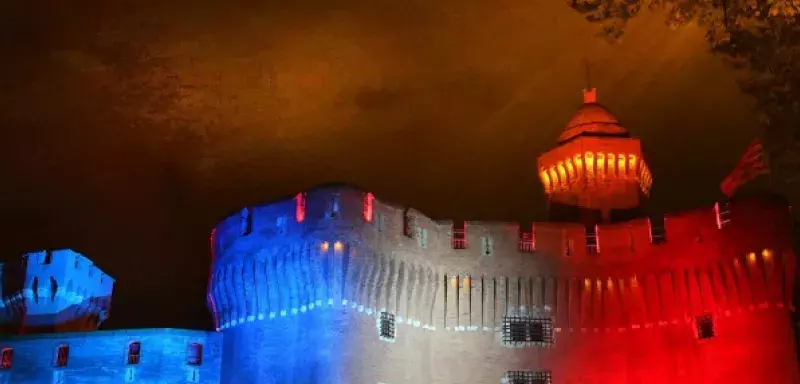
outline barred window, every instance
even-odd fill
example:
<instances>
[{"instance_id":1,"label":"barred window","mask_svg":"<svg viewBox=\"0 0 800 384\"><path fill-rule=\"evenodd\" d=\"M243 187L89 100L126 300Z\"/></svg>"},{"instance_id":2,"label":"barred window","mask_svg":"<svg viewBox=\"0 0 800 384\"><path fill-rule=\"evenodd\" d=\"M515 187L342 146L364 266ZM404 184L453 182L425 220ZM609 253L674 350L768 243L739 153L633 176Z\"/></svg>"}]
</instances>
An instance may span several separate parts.
<instances>
[{"instance_id":1,"label":"barred window","mask_svg":"<svg viewBox=\"0 0 800 384\"><path fill-rule=\"evenodd\" d=\"M139 364L140 360L141 352L141 343L137 341L129 343L128 347L127 360L127 365L135 365Z\"/></svg>"},{"instance_id":2,"label":"barred window","mask_svg":"<svg viewBox=\"0 0 800 384\"><path fill-rule=\"evenodd\" d=\"M379 332L380 338L384 340L391 341L396 338L395 320L395 315L387 311L383 311L380 315L379 322Z\"/></svg>"},{"instance_id":3,"label":"barred window","mask_svg":"<svg viewBox=\"0 0 800 384\"><path fill-rule=\"evenodd\" d=\"M715 337L715 332L713 320L712 316L710 314L706 314L697 317L696 319L697 335L700 340L709 339Z\"/></svg>"},{"instance_id":4,"label":"barred window","mask_svg":"<svg viewBox=\"0 0 800 384\"><path fill-rule=\"evenodd\" d=\"M598 229L596 225L586 226L586 246L588 254L595 254L600 252L600 247L599 240Z\"/></svg>"},{"instance_id":5,"label":"barred window","mask_svg":"<svg viewBox=\"0 0 800 384\"><path fill-rule=\"evenodd\" d=\"M518 347L533 346L545 346L553 343L553 336L552 323L551 319L545 318L536 318L524 316L505 316L503 320L503 342L505 345Z\"/></svg>"},{"instance_id":6,"label":"barred window","mask_svg":"<svg viewBox=\"0 0 800 384\"><path fill-rule=\"evenodd\" d=\"M501 383L508 384L552 384L552 376L551 371L541 370L539 371L510 371L505 374L504 379Z\"/></svg>"}]
</instances>

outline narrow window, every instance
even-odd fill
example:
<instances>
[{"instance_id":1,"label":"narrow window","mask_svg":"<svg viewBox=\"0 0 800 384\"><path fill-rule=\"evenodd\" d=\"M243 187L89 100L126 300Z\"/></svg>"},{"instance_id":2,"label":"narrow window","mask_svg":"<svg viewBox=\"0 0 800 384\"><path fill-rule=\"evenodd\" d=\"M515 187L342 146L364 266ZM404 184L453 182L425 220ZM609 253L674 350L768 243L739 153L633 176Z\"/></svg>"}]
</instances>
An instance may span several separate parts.
<instances>
[{"instance_id":1,"label":"narrow window","mask_svg":"<svg viewBox=\"0 0 800 384\"><path fill-rule=\"evenodd\" d=\"M424 249L428 247L428 232L426 228L419 227L415 227L417 228L416 239L417 237L419 247Z\"/></svg>"},{"instance_id":2,"label":"narrow window","mask_svg":"<svg viewBox=\"0 0 800 384\"><path fill-rule=\"evenodd\" d=\"M379 326L379 335L381 340L388 341L393 341L396 339L395 316L394 314L386 311L380 313L378 328Z\"/></svg>"},{"instance_id":3,"label":"narrow window","mask_svg":"<svg viewBox=\"0 0 800 384\"><path fill-rule=\"evenodd\" d=\"M730 216L729 205L727 202L721 203L717 202L714 206L717 225L718 229L722 229L726 227L730 222Z\"/></svg>"},{"instance_id":4,"label":"narrow window","mask_svg":"<svg viewBox=\"0 0 800 384\"><path fill-rule=\"evenodd\" d=\"M543 370L538 371L510 371L505 374L503 383L510 384L552 384L552 376L551 371Z\"/></svg>"},{"instance_id":5,"label":"narrow window","mask_svg":"<svg viewBox=\"0 0 800 384\"><path fill-rule=\"evenodd\" d=\"M665 243L667 239L666 237L665 218L662 214L658 216L648 218L648 221L650 230L651 244L661 244Z\"/></svg>"},{"instance_id":6,"label":"narrow window","mask_svg":"<svg viewBox=\"0 0 800 384\"><path fill-rule=\"evenodd\" d=\"M141 351L141 343L137 341L133 342L128 344L127 360L127 365L138 365L140 361Z\"/></svg>"},{"instance_id":7,"label":"narrow window","mask_svg":"<svg viewBox=\"0 0 800 384\"><path fill-rule=\"evenodd\" d=\"M503 319L503 341L504 345L512 347L539 346L545 346L553 343L552 320L545 318L536 318L524 316L505 316Z\"/></svg>"},{"instance_id":8,"label":"narrow window","mask_svg":"<svg viewBox=\"0 0 800 384\"><path fill-rule=\"evenodd\" d=\"M715 332L713 320L712 316L709 314L697 316L696 320L697 334L699 340L709 339L715 337Z\"/></svg>"},{"instance_id":9,"label":"narrow window","mask_svg":"<svg viewBox=\"0 0 800 384\"><path fill-rule=\"evenodd\" d=\"M364 202L363 213L365 221L372 222L374 217L374 197L372 193L364 193Z\"/></svg>"},{"instance_id":10,"label":"narrow window","mask_svg":"<svg viewBox=\"0 0 800 384\"><path fill-rule=\"evenodd\" d=\"M375 224L378 231L381 232L385 230L386 228L386 215L381 213L376 213L375 216Z\"/></svg>"},{"instance_id":11,"label":"narrow window","mask_svg":"<svg viewBox=\"0 0 800 384\"><path fill-rule=\"evenodd\" d=\"M188 345L187 356L187 364L193 366L198 366L202 365L203 358L202 354L203 350L203 345L199 343L191 343Z\"/></svg>"},{"instance_id":12,"label":"narrow window","mask_svg":"<svg viewBox=\"0 0 800 384\"><path fill-rule=\"evenodd\" d=\"M52 252L51 250L47 250L46 252L45 250L44 256L42 260L42 264L45 265L47 265L51 264L52 260Z\"/></svg>"},{"instance_id":13,"label":"narrow window","mask_svg":"<svg viewBox=\"0 0 800 384\"><path fill-rule=\"evenodd\" d=\"M600 252L600 246L599 242L598 229L597 225L586 226L586 241L587 253L591 254L595 254Z\"/></svg>"},{"instance_id":14,"label":"narrow window","mask_svg":"<svg viewBox=\"0 0 800 384\"><path fill-rule=\"evenodd\" d=\"M492 238L487 236L488 237L482 237L482 255L485 256L491 256L493 253L493 240Z\"/></svg>"},{"instance_id":15,"label":"narrow window","mask_svg":"<svg viewBox=\"0 0 800 384\"><path fill-rule=\"evenodd\" d=\"M453 243L452 245L453 249L465 249L468 247L467 236L466 221L460 221L458 222L454 222L452 226L452 235Z\"/></svg>"},{"instance_id":16,"label":"narrow window","mask_svg":"<svg viewBox=\"0 0 800 384\"><path fill-rule=\"evenodd\" d=\"M331 219L339 217L340 211L340 205L339 198L340 197L336 196L330 200L326 216L329 219Z\"/></svg>"},{"instance_id":17,"label":"narrow window","mask_svg":"<svg viewBox=\"0 0 800 384\"><path fill-rule=\"evenodd\" d=\"M520 226L518 232L518 247L520 252L531 253L535 252L535 240L534 225L531 225L529 233L525 227Z\"/></svg>"},{"instance_id":18,"label":"narrow window","mask_svg":"<svg viewBox=\"0 0 800 384\"><path fill-rule=\"evenodd\" d=\"M276 233L282 235L286 233L287 225L287 220L285 216L280 216L276 218Z\"/></svg>"},{"instance_id":19,"label":"narrow window","mask_svg":"<svg viewBox=\"0 0 800 384\"><path fill-rule=\"evenodd\" d=\"M11 369L13 362L13 349L11 348L4 348L0 357L0 369L5 370Z\"/></svg>"},{"instance_id":20,"label":"narrow window","mask_svg":"<svg viewBox=\"0 0 800 384\"><path fill-rule=\"evenodd\" d=\"M413 238L414 233L413 233L415 225L414 224L414 218L409 211L409 209L404 210L403 223L403 232L406 237Z\"/></svg>"},{"instance_id":21,"label":"narrow window","mask_svg":"<svg viewBox=\"0 0 800 384\"><path fill-rule=\"evenodd\" d=\"M566 237L564 239L564 255L570 257L574 255L574 240L570 238Z\"/></svg>"},{"instance_id":22,"label":"narrow window","mask_svg":"<svg viewBox=\"0 0 800 384\"><path fill-rule=\"evenodd\" d=\"M305 219L306 213L306 193L299 193L295 198L295 218L298 223L302 223Z\"/></svg>"},{"instance_id":23,"label":"narrow window","mask_svg":"<svg viewBox=\"0 0 800 384\"><path fill-rule=\"evenodd\" d=\"M57 347L57 350L54 363L54 367L66 367L68 363L69 357L69 345L61 345Z\"/></svg>"},{"instance_id":24,"label":"narrow window","mask_svg":"<svg viewBox=\"0 0 800 384\"><path fill-rule=\"evenodd\" d=\"M248 236L252 231L252 215L250 209L244 208L240 213L240 232L242 236Z\"/></svg>"}]
</instances>

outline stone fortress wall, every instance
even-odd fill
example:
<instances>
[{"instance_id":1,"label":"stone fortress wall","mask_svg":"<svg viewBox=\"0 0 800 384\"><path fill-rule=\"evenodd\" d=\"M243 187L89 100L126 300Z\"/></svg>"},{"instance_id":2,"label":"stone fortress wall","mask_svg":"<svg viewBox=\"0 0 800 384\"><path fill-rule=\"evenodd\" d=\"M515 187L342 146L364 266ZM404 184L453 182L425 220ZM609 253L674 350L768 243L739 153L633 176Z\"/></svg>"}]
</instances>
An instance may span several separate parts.
<instances>
[{"instance_id":1,"label":"stone fortress wall","mask_svg":"<svg viewBox=\"0 0 800 384\"><path fill-rule=\"evenodd\" d=\"M139 383L144 384L185 383L214 384L219 383L221 340L221 333L176 329L133 329L123 330L47 334L0 337L0 354L12 353L9 367L0 366L0 384L42 384L57 383L80 384L108 384ZM68 346L68 355L64 366L57 365L59 347ZM130 358L129 349L132 343L139 343L139 354L137 358ZM200 361L189 361L197 349L199 344Z\"/></svg>"},{"instance_id":2,"label":"stone fortress wall","mask_svg":"<svg viewBox=\"0 0 800 384\"><path fill-rule=\"evenodd\" d=\"M547 372L555 383L715 382L726 379L733 382L800 382L788 310L792 307L795 266L787 206L762 200L741 200L669 216L587 228L579 224L547 223L529 224L433 221L417 211L381 203L370 194L347 187L325 187L270 205L248 208L220 223L213 233L214 260L209 292L209 305L224 336L222 383L338 382L361 383L498 383L508 371ZM512 349L503 340L504 319L510 316L549 318L551 341ZM698 316L711 316L715 337L698 341ZM387 341L380 337L381 316L393 315L397 336Z\"/></svg>"}]
</instances>

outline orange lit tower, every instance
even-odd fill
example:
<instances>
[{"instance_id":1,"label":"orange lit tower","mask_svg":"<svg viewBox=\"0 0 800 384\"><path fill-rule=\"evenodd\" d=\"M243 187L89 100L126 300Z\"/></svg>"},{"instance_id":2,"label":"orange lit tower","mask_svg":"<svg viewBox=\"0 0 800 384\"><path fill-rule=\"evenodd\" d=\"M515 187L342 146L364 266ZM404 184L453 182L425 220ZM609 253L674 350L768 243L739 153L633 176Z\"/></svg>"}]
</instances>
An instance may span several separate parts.
<instances>
[{"instance_id":1,"label":"orange lit tower","mask_svg":"<svg viewBox=\"0 0 800 384\"><path fill-rule=\"evenodd\" d=\"M632 137L609 110L597 102L596 88L583 90L584 103L570 120L559 138L559 145L538 158L539 175L548 197L550 221L581 221L591 225L601 221L616 221L615 218L626 219L630 217L629 213L636 212L649 194L652 183L652 176L642 156L640 141Z\"/></svg>"}]
</instances>

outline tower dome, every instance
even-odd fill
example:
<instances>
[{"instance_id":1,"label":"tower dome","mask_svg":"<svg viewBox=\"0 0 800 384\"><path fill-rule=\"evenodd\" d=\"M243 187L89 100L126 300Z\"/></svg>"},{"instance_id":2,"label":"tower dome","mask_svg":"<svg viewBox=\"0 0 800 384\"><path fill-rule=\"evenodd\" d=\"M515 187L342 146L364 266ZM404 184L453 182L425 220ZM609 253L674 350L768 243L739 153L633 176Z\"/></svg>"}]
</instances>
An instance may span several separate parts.
<instances>
[{"instance_id":1,"label":"tower dome","mask_svg":"<svg viewBox=\"0 0 800 384\"><path fill-rule=\"evenodd\" d=\"M638 211L644 198L649 195L652 179L648 168L642 157L640 141L632 137L609 110L597 103L596 89L583 90L584 103L569 121L560 137L558 146L540 156L538 160L539 174L550 203L550 221L610 221L617 217L627 217Z\"/></svg>"},{"instance_id":2,"label":"tower dome","mask_svg":"<svg viewBox=\"0 0 800 384\"><path fill-rule=\"evenodd\" d=\"M605 107L597 103L597 94L596 87L588 90L583 90L584 103L568 122L563 132L559 138L559 142L562 143L581 135L605 136L628 137L629 133L625 128L621 126L618 119Z\"/></svg>"}]
</instances>

